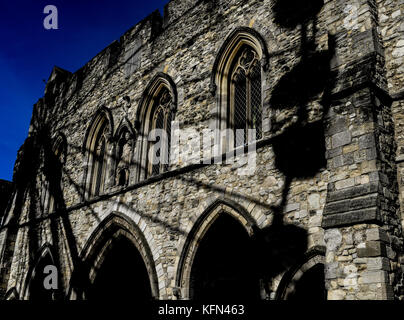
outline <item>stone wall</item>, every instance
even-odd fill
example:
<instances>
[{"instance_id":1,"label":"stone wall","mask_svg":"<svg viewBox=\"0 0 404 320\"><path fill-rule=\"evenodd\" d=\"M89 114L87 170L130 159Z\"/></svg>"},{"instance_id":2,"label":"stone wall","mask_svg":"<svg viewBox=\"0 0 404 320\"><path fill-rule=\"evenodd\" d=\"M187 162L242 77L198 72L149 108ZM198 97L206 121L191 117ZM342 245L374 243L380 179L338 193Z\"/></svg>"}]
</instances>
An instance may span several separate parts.
<instances>
[{"instance_id":1,"label":"stone wall","mask_svg":"<svg viewBox=\"0 0 404 320\"><path fill-rule=\"evenodd\" d=\"M91 242L111 213L116 213L134 223L150 252L150 269L155 268L158 299L188 298L189 283L179 276L191 261L182 262L190 235L199 218L219 207L225 212L242 211L249 219L233 214L248 230L271 230L278 209L283 215L283 228L294 226L304 234L305 252L320 247L325 248L326 279L329 299L397 299L401 297L402 230L397 188L402 186L401 177L397 183L396 148L400 159L401 145L400 90L402 82L400 45L402 1L326 1L314 19L290 29L277 23L276 1L187 1L173 0L166 6L164 18L157 11L129 30L118 40L106 48L74 74L59 68L54 69L48 81L44 97L35 105L30 131L30 138L47 129L49 138L63 133L67 140L67 154L63 167L63 211L44 215L34 205L39 192L31 192L21 200L24 189L38 190L46 162L40 155L45 146L37 146L37 163L31 184L16 189L13 205L0 231L0 246L2 250L3 294L14 287L20 298L27 298L29 278L39 252L48 244L53 248L56 262L60 265L63 295L69 297L75 287L72 278L78 263L91 249ZM100 108L106 107L113 117L113 134L127 120L135 129L141 120L137 117L143 95L151 79L159 72L169 75L175 84L178 95L176 118L181 130L192 129L199 133L208 128L215 128L217 121L217 98L211 91L211 74L218 52L230 34L240 27L254 29L265 41L268 51L268 67L263 74L263 115L264 139L258 144L256 169L252 175L240 175L238 169L246 166L239 158L232 164L191 164L185 161L172 164L169 172L145 180L139 179L138 168L141 136L137 142L127 188L109 187L102 196L83 202L86 161L84 145L89 126ZM282 269L271 274L264 298L273 299L283 276L294 264L286 258ZM302 120L300 106L292 104L294 95L305 101L306 118ZM292 255L294 245L286 240L282 245ZM187 149L188 141L182 140L178 148ZM271 256L263 247L261 256ZM317 57L325 61L323 70Z\"/></svg>"}]
</instances>

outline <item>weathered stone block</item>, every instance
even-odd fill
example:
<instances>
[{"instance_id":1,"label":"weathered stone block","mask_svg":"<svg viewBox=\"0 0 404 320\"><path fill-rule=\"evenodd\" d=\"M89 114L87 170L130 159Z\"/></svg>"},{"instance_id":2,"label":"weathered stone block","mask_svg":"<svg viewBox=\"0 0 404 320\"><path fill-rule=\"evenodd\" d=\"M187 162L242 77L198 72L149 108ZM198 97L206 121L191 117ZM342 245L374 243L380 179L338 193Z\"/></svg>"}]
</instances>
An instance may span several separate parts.
<instances>
[{"instance_id":1,"label":"weathered stone block","mask_svg":"<svg viewBox=\"0 0 404 320\"><path fill-rule=\"evenodd\" d=\"M354 186L355 182L355 179L353 178L343 180L335 182L335 186L337 190L342 189L348 188Z\"/></svg>"},{"instance_id":2,"label":"weathered stone block","mask_svg":"<svg viewBox=\"0 0 404 320\"><path fill-rule=\"evenodd\" d=\"M351 135L350 131L345 131L336 134L332 136L332 146L333 148L337 148L348 144L350 143L352 138Z\"/></svg>"},{"instance_id":3,"label":"weathered stone block","mask_svg":"<svg viewBox=\"0 0 404 320\"><path fill-rule=\"evenodd\" d=\"M360 277L360 282L364 284L379 283L387 283L388 281L388 277L387 272L383 271L368 271L363 273L362 273Z\"/></svg>"},{"instance_id":4,"label":"weathered stone block","mask_svg":"<svg viewBox=\"0 0 404 320\"><path fill-rule=\"evenodd\" d=\"M375 270L379 270L390 271L390 262L388 258L386 257L376 257L372 258L367 258L367 269L371 271Z\"/></svg>"},{"instance_id":5,"label":"weathered stone block","mask_svg":"<svg viewBox=\"0 0 404 320\"><path fill-rule=\"evenodd\" d=\"M374 148L375 146L375 138L373 133L368 133L370 134L366 134L360 137L359 138L359 148L361 149Z\"/></svg>"},{"instance_id":6,"label":"weathered stone block","mask_svg":"<svg viewBox=\"0 0 404 320\"><path fill-rule=\"evenodd\" d=\"M386 247L383 242L377 241L367 241L366 243L366 247L364 248L358 248L358 257L382 257L386 256Z\"/></svg>"},{"instance_id":7,"label":"weathered stone block","mask_svg":"<svg viewBox=\"0 0 404 320\"><path fill-rule=\"evenodd\" d=\"M366 236L368 241L376 241L380 240L386 242L386 243L390 241L389 240L386 231L380 228L373 228L366 230Z\"/></svg>"},{"instance_id":8,"label":"weathered stone block","mask_svg":"<svg viewBox=\"0 0 404 320\"><path fill-rule=\"evenodd\" d=\"M380 216L377 208L371 208L367 209L361 209L363 210L345 212L334 214L329 215L325 215L323 219L322 226L324 228L331 228L339 226L343 226L366 222L373 222L380 221Z\"/></svg>"}]
</instances>

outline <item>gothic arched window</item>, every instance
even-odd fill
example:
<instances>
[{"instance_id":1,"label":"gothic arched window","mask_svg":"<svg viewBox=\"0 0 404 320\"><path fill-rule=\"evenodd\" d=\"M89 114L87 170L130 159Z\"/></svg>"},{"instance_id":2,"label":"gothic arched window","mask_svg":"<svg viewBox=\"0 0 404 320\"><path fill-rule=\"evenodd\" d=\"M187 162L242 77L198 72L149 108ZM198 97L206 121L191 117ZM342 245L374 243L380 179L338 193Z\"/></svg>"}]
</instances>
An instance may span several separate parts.
<instances>
[{"instance_id":1,"label":"gothic arched window","mask_svg":"<svg viewBox=\"0 0 404 320\"><path fill-rule=\"evenodd\" d=\"M263 128L263 123L269 123L268 111L264 112L263 105L263 88L265 84L262 70L266 70L268 59L268 51L264 39L253 29L244 27L240 27L233 31L224 42L215 61L211 78L210 87L211 93L215 95L217 100L216 127L221 130L230 129L230 132L226 130L227 138L219 143L224 143L221 149L222 152L228 151L232 148L246 144L263 138L264 133Z\"/></svg>"},{"instance_id":2,"label":"gothic arched window","mask_svg":"<svg viewBox=\"0 0 404 320\"><path fill-rule=\"evenodd\" d=\"M92 171L91 175L94 179L91 179L90 190L90 195L99 195L103 187L103 181L105 180L106 168L106 156L107 138L106 133L107 135L107 128L105 124L101 129L99 134L95 141L94 150L92 150L93 156Z\"/></svg>"},{"instance_id":3,"label":"gothic arched window","mask_svg":"<svg viewBox=\"0 0 404 320\"><path fill-rule=\"evenodd\" d=\"M41 199L42 209L44 213L52 213L58 208L57 202L63 198L63 185L62 181L63 175L63 166L65 162L67 145L65 136L63 134L59 134L55 140L52 147L45 146L44 151L44 173L42 176L43 183L42 188L42 197Z\"/></svg>"},{"instance_id":4,"label":"gothic arched window","mask_svg":"<svg viewBox=\"0 0 404 320\"><path fill-rule=\"evenodd\" d=\"M50 194L48 209L48 212L52 212L58 208L57 200L60 200L63 196L63 181L62 183L63 175L63 166L65 162L66 154L66 150L67 146L65 136L59 135L56 140L52 148L51 158L52 164L51 170L49 173L51 181L50 186L52 188L52 192Z\"/></svg>"},{"instance_id":5,"label":"gothic arched window","mask_svg":"<svg viewBox=\"0 0 404 320\"><path fill-rule=\"evenodd\" d=\"M251 47L246 47L239 51L241 52L232 67L229 86L230 90L228 108L228 113L230 116L228 120L228 126L234 130L235 144L236 147L247 143L251 141L262 139L262 129L261 84L261 65L257 54ZM255 137L248 137L248 129L256 129Z\"/></svg>"},{"instance_id":6,"label":"gothic arched window","mask_svg":"<svg viewBox=\"0 0 404 320\"><path fill-rule=\"evenodd\" d=\"M138 110L137 117L139 124L140 147L139 154L139 180L163 173L169 169L172 144L171 138L172 122L174 120L177 103L177 95L174 82L169 76L163 73L159 73L151 80L144 93Z\"/></svg>"},{"instance_id":7,"label":"gothic arched window","mask_svg":"<svg viewBox=\"0 0 404 320\"><path fill-rule=\"evenodd\" d=\"M85 195L87 199L102 194L105 188L107 176L107 169L109 161L110 143L109 144L110 139L111 125L104 112L103 112L97 116L89 132L85 146L87 155L87 168L85 186Z\"/></svg>"},{"instance_id":8,"label":"gothic arched window","mask_svg":"<svg viewBox=\"0 0 404 320\"><path fill-rule=\"evenodd\" d=\"M170 107L172 99L170 94L167 88L164 88L157 97L154 108L154 114L152 115L151 132L151 138L149 141L149 160L152 156L153 161L149 163L148 173L152 176L168 170L170 156L171 138L171 130L172 112Z\"/></svg>"}]
</instances>

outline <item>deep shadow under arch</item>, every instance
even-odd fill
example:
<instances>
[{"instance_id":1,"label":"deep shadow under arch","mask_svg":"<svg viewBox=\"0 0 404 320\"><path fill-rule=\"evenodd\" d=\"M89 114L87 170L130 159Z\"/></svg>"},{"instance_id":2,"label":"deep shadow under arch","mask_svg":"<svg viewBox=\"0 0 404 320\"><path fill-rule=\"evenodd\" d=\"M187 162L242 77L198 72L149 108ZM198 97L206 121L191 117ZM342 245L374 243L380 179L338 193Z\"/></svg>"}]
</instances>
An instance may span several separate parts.
<instances>
[{"instance_id":1,"label":"deep shadow under arch","mask_svg":"<svg viewBox=\"0 0 404 320\"><path fill-rule=\"evenodd\" d=\"M325 286L325 256L326 248L322 246L315 246L303 255L295 265L288 269L288 270L283 276L277 290L275 300L300 300L323 301L327 299L327 292Z\"/></svg>"},{"instance_id":2,"label":"deep shadow under arch","mask_svg":"<svg viewBox=\"0 0 404 320\"><path fill-rule=\"evenodd\" d=\"M255 266L251 239L243 226L233 217L225 213L221 213L209 228L202 239L198 247L192 266L190 280L190 298L198 300L225 300L234 301L259 300L259 281L254 270Z\"/></svg>"},{"instance_id":3,"label":"deep shadow under arch","mask_svg":"<svg viewBox=\"0 0 404 320\"><path fill-rule=\"evenodd\" d=\"M179 290L176 295L178 299L190 299L190 277L192 262L201 239L211 225L220 214L227 214L233 217L244 229L247 234L251 237L253 236L253 229L257 229L256 223L253 217L249 214L245 208L233 200L225 198L218 198L208 205L208 206L197 218L191 230L189 230L188 234L182 246L180 258L177 266L176 277L176 286Z\"/></svg>"},{"instance_id":4,"label":"deep shadow under arch","mask_svg":"<svg viewBox=\"0 0 404 320\"><path fill-rule=\"evenodd\" d=\"M122 236L113 241L110 245L111 247L107 253L97 273L94 281L92 285L88 290L86 298L89 300L112 300L119 301L130 300L133 302L140 303L152 300L152 296L149 278L146 267L144 263L141 255L131 241Z\"/></svg>"},{"instance_id":5,"label":"deep shadow under arch","mask_svg":"<svg viewBox=\"0 0 404 320\"><path fill-rule=\"evenodd\" d=\"M287 300L298 301L306 300L309 301L322 301L326 300L327 295L326 291L325 286L324 265L319 263L314 266L304 273L302 277L297 281L292 292L287 296Z\"/></svg>"},{"instance_id":6,"label":"deep shadow under arch","mask_svg":"<svg viewBox=\"0 0 404 320\"><path fill-rule=\"evenodd\" d=\"M72 274L68 296L71 299L115 299L115 295L122 295L117 291L126 292L130 291L128 298L133 297L135 288L127 288L128 281L123 282L121 281L115 286L111 284L113 288L108 297L97 295L94 291L95 287L107 288L109 280L104 278L108 273L110 277L120 279L121 275L115 274L129 272L127 267L122 264L127 264L139 271L146 276L141 279L137 278L131 278L131 283L149 284L146 289L138 292L147 292L145 300L157 299L159 295L157 275L152 253L145 237L137 225L129 218L118 212L114 212L102 221L90 237L81 254L79 267ZM129 278L133 275L126 273ZM143 266L146 271L143 273ZM121 288L117 285L121 283Z\"/></svg>"}]
</instances>

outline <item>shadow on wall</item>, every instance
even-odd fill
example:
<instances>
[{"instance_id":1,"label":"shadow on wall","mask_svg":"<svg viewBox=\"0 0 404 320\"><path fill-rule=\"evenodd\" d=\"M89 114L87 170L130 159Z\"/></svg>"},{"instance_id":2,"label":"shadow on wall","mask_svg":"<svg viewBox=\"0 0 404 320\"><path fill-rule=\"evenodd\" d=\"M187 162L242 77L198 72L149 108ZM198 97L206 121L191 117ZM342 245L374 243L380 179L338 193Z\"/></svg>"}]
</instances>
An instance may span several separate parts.
<instances>
[{"instance_id":1,"label":"shadow on wall","mask_svg":"<svg viewBox=\"0 0 404 320\"><path fill-rule=\"evenodd\" d=\"M294 179L314 177L322 168L326 168L324 122L329 108L331 91L334 86L334 76L331 70L331 61L335 52L334 38L329 34L329 49L325 51L315 52L316 16L320 11L324 4L322 0L277 0L273 8L276 23L283 28L293 29L300 25L301 29L301 40L300 61L278 81L274 89L270 101L270 108L286 113L295 118L292 124L282 129L282 123L274 122L274 130L284 130L281 134L275 138L272 145L275 155L275 166L285 175L285 182L280 206L271 208L274 215L273 224L265 228L255 230L256 253L259 276L268 287L264 287L268 293L272 279L297 263L308 249L308 235L306 230L295 225L283 223L283 213L291 183ZM312 32L310 39L307 35L307 26L312 23ZM314 101L321 99L319 104Z\"/></svg>"},{"instance_id":2,"label":"shadow on wall","mask_svg":"<svg viewBox=\"0 0 404 320\"><path fill-rule=\"evenodd\" d=\"M294 179L312 177L326 166L324 132L324 119L330 104L330 92L334 85L330 64L331 60L334 55L334 39L329 35L329 49L325 51L315 52L316 16L323 6L323 0L277 0L273 8L276 22L281 27L292 29L301 26L301 59L289 72L284 75L275 87L270 102L272 108L281 112L290 112L297 119L291 126L281 129L284 131L273 142L276 166L285 176L281 205L269 208L274 216L272 225L263 229L255 228L252 240L252 259L254 267L244 271L243 275L247 278L262 279L268 294L272 279L291 267L304 255L308 247L306 230L298 226L283 223L283 214L290 186ZM76 184L64 169L60 160L53 152L47 116L35 113L35 108L32 123L37 125L20 150L15 167L15 173L13 179L15 183L13 201L9 203L9 208L11 220L7 222L8 227L5 252L2 258L5 264L2 287L7 285L11 263L19 223L22 216L23 205L28 197L30 201L29 218L35 222L41 208L37 182L37 176L44 158L44 174L55 202L55 214L50 217L52 238L55 248L55 263L60 266L61 242L59 229L63 228L67 241L67 247L73 264L74 274L71 285L83 288L89 285L88 271L92 266L84 266L79 257L77 245L61 188L62 173L72 183L78 192L82 194L82 187ZM37 249L39 234L36 224L32 222L29 226L29 266L31 269ZM201 187L201 182L194 179L185 178L187 182ZM63 293L66 288L60 288L60 294L56 295L60 300L64 298ZM307 35L307 27L312 24L311 39ZM69 145L69 149L79 152L80 148ZM87 207L93 215L98 217L89 205ZM114 266L107 265L104 270L110 270ZM212 275L201 272L208 278ZM320 98L320 104L313 103ZM203 188L213 188L204 184ZM163 225L162 221L154 221ZM116 256L121 257L119 251Z\"/></svg>"}]
</instances>

